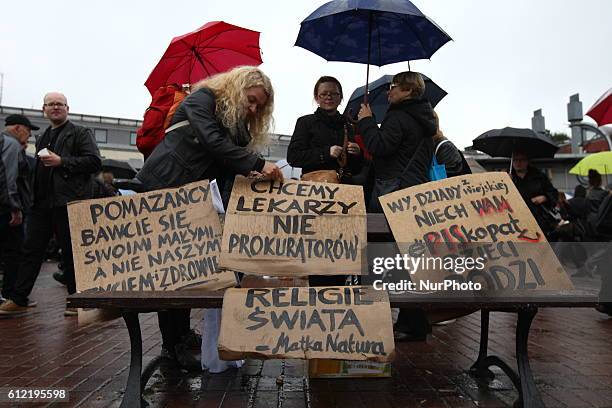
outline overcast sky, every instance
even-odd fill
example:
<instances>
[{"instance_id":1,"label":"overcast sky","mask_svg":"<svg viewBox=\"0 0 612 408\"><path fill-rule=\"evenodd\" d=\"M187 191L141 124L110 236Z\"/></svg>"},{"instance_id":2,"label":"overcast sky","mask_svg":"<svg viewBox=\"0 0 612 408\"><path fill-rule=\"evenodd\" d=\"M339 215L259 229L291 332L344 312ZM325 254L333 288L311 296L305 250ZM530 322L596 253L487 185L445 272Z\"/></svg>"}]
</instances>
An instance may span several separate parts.
<instances>
[{"instance_id":1,"label":"overcast sky","mask_svg":"<svg viewBox=\"0 0 612 408\"><path fill-rule=\"evenodd\" d=\"M67 94L71 112L140 119L151 98L143 83L173 37L189 32L210 21L221 20L261 32L262 68L271 78L277 95L275 114L277 133L292 134L296 118L315 110L311 89L319 75L333 75L340 79L347 95L365 83L365 64L328 62L306 50L294 46L300 22L325 1L316 0L124 1L3 1L0 28L0 73L4 73L3 105L39 109L46 91L58 90ZM437 107L444 133L462 147L470 145L472 139L488 129L507 126L530 127L533 110L542 108L548 130L568 132L566 107L570 94L579 93L585 112L612 84L612 23L612 0L413 0L414 4L447 32L455 40L446 44L429 60L411 62L412 69L426 74L450 94ZM406 62L371 69L371 78L406 70Z\"/></svg>"}]
</instances>

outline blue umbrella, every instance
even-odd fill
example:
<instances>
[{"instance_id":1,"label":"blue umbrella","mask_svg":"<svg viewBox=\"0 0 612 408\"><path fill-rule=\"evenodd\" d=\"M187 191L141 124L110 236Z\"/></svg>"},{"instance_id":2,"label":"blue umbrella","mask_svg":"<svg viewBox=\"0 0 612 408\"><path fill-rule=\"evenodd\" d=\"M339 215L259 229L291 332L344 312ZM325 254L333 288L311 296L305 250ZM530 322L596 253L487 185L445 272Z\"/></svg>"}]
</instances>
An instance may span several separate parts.
<instances>
[{"instance_id":1,"label":"blue umbrella","mask_svg":"<svg viewBox=\"0 0 612 408\"><path fill-rule=\"evenodd\" d=\"M379 123L381 122L384 117L389 105L387 98L387 92L392 81L394 75L383 75L382 77L374 81L369 84L368 102L373 113ZM448 93L445 91L429 78L425 75L421 74L425 83L425 89L424 96L434 108ZM360 105L363 101L366 87L363 86L358 88L354 91L349 99L343 114L353 116L360 110Z\"/></svg>"},{"instance_id":2,"label":"blue umbrella","mask_svg":"<svg viewBox=\"0 0 612 408\"><path fill-rule=\"evenodd\" d=\"M369 64L380 66L397 62L429 58L443 45L452 39L447 34L408 0L335 0L322 5L303 21L295 45L302 47L330 61L368 63L366 85L369 81Z\"/></svg>"}]
</instances>

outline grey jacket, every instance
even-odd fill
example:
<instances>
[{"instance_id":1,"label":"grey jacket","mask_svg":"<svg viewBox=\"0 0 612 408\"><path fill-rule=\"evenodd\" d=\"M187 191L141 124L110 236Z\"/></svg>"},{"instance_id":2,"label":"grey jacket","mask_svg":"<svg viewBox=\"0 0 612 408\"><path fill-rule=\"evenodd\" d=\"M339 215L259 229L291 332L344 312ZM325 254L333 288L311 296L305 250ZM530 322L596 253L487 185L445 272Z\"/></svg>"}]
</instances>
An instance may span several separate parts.
<instances>
[{"instance_id":1,"label":"grey jacket","mask_svg":"<svg viewBox=\"0 0 612 408\"><path fill-rule=\"evenodd\" d=\"M0 154L1 158L0 163L0 213L7 213L16 210L22 210L21 200L17 186L17 182L19 171L19 160L22 148L18 141L9 134L2 132L0 135Z\"/></svg>"}]
</instances>

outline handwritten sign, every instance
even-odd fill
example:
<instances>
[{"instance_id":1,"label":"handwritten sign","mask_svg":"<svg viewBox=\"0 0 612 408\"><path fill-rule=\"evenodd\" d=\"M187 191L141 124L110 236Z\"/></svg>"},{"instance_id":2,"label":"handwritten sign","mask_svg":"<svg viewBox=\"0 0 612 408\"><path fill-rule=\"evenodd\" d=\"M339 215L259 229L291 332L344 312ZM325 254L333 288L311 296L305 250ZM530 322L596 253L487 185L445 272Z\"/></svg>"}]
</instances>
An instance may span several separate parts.
<instances>
[{"instance_id":1,"label":"handwritten sign","mask_svg":"<svg viewBox=\"0 0 612 408\"><path fill-rule=\"evenodd\" d=\"M440 267L419 268L414 275L415 280L453 280L461 282L479 281L487 290L545 289L550 290L571 289L573 285L550 247L537 223L508 175L501 172L486 173L455 177L402 190L380 197L380 201L394 236L400 247L409 247L413 257L415 252L431 257L437 256L456 261L457 258L484 259L484 268L478 269L472 267L479 262L473 262L471 270L460 273ZM419 246L422 251L414 251Z\"/></svg>"},{"instance_id":2,"label":"handwritten sign","mask_svg":"<svg viewBox=\"0 0 612 408\"><path fill-rule=\"evenodd\" d=\"M237 359L246 356L256 356L262 358L290 358L311 359L318 358L352 360L389 361L394 349L393 334L390 307L386 292L377 291L364 286L322 288L318 287L264 288L230 289L225 292L222 315L221 330L218 343L220 357L226 359Z\"/></svg>"},{"instance_id":3,"label":"handwritten sign","mask_svg":"<svg viewBox=\"0 0 612 408\"><path fill-rule=\"evenodd\" d=\"M208 181L201 181L173 189L158 190L140 194L76 202L68 206L77 287L77 291L159 291L185 289L198 287L213 290L235 285L234 273L219 269L218 262L222 232L218 216L213 207Z\"/></svg>"},{"instance_id":4,"label":"handwritten sign","mask_svg":"<svg viewBox=\"0 0 612 408\"><path fill-rule=\"evenodd\" d=\"M238 271L256 275L289 276L349 274L361 274L361 250L366 244L366 214L362 186L357 186L289 180L284 182L257 181L236 177L226 217L222 245L221 266Z\"/></svg>"}]
</instances>

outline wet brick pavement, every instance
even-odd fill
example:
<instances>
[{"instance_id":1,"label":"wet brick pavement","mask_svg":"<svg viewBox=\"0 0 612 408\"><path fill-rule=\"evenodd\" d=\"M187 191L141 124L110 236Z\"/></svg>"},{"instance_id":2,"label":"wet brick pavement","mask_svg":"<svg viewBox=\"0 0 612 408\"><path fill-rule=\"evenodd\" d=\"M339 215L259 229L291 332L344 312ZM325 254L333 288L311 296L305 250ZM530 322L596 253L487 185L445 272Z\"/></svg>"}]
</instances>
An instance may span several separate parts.
<instances>
[{"instance_id":1,"label":"wet brick pavement","mask_svg":"<svg viewBox=\"0 0 612 408\"><path fill-rule=\"evenodd\" d=\"M397 344L397 357L393 364L393 377L388 379L308 379L304 374L304 362L292 360L250 361L241 369L215 375L205 373L188 374L169 366L161 367L149 381L145 396L151 407L194 407L321 408L496 407L511 407L517 395L508 378L499 371L494 382L487 384L478 384L466 372L477 356L480 320L477 313L445 326L436 326L427 342ZM0 387L68 388L70 399L68 403L43 404L23 403L23 407L118 407L127 378L129 358L129 338L122 319L78 327L75 319L63 316L65 290L50 277L56 264L45 264L32 297L40 303L27 317L0 320ZM542 309L532 325L529 350L536 381L547 407L612 407L612 319L591 309ZM490 351L515 366L514 355L515 315L494 312L491 317ZM145 364L158 354L161 341L155 314L142 314L141 319ZM193 311L193 327L200 327L200 312Z\"/></svg>"}]
</instances>

